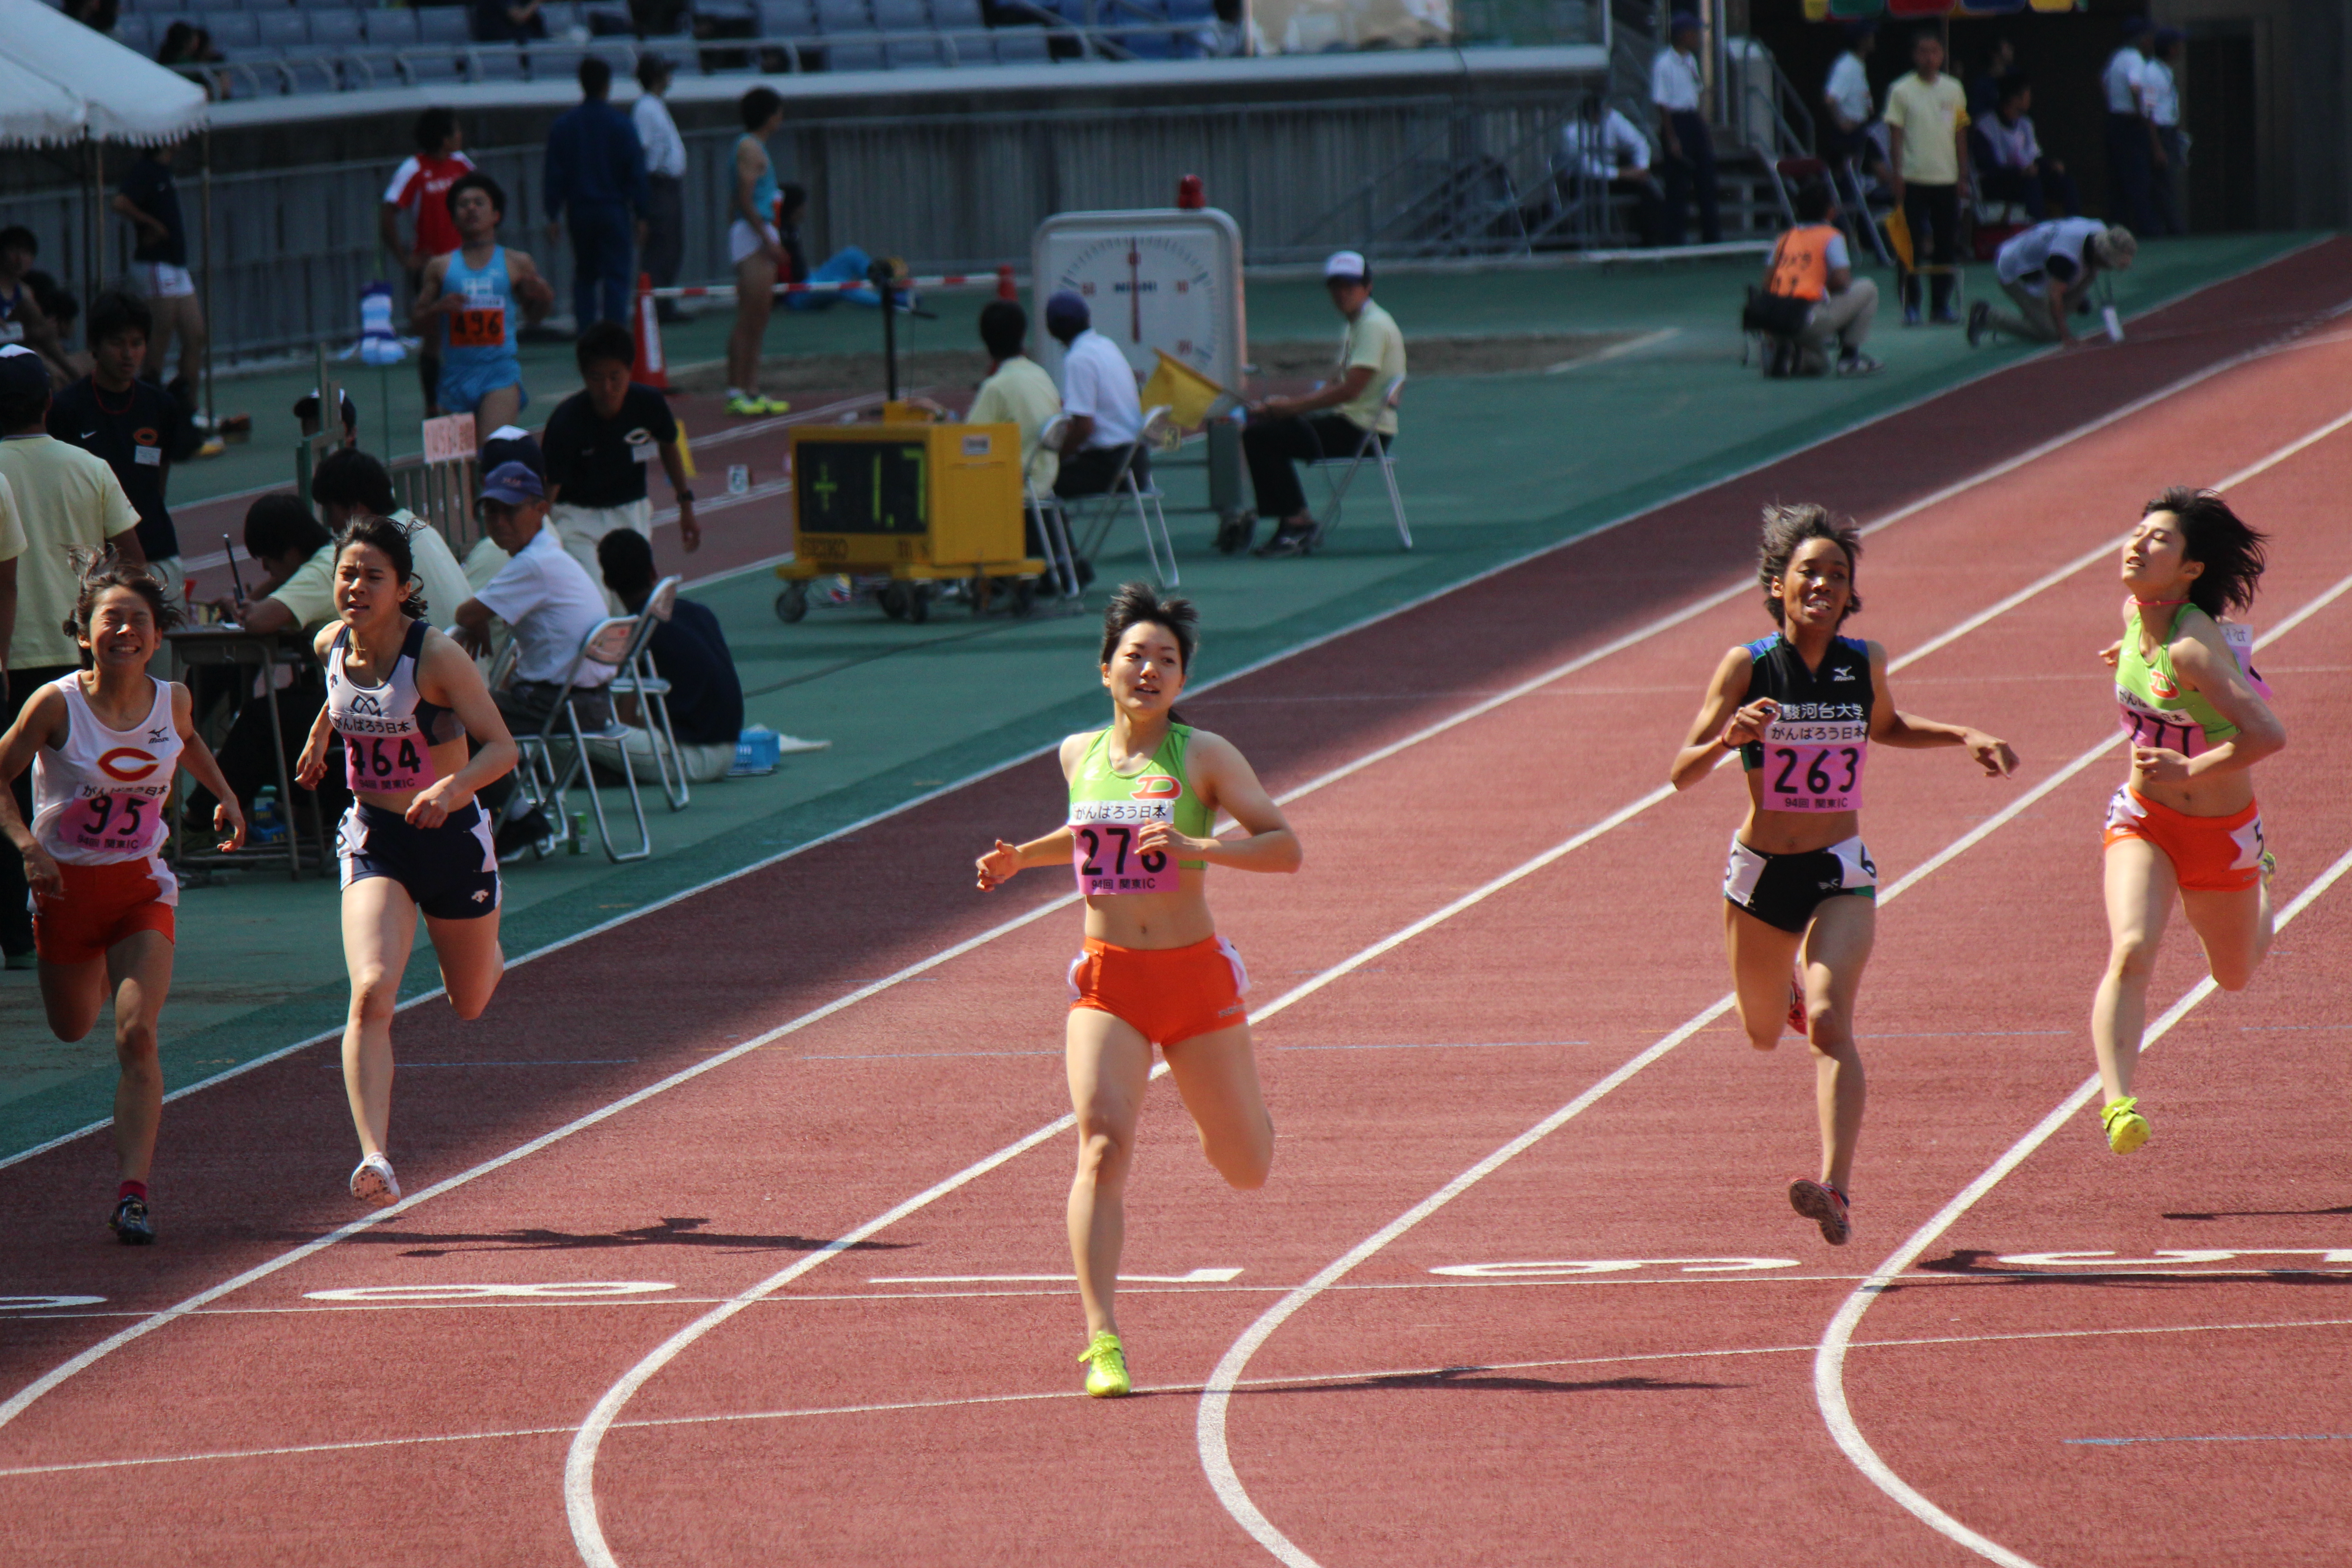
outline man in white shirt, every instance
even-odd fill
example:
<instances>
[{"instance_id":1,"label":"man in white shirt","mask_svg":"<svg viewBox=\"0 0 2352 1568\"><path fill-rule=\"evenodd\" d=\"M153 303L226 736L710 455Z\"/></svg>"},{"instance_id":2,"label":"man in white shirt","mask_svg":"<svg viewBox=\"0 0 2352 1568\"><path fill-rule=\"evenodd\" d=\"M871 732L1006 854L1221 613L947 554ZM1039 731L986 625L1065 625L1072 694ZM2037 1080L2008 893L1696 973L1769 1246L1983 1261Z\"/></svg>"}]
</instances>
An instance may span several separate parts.
<instances>
[{"instance_id":1,"label":"man in white shirt","mask_svg":"<svg viewBox=\"0 0 2352 1568\"><path fill-rule=\"evenodd\" d=\"M2187 232L2180 215L2179 181L2185 163L2186 139L2181 130L2177 69L2186 36L2176 28L2165 27L2155 30L2144 75L2142 100L2156 140L2150 184L2149 235L2168 235Z\"/></svg>"},{"instance_id":2,"label":"man in white shirt","mask_svg":"<svg viewBox=\"0 0 2352 1568\"><path fill-rule=\"evenodd\" d=\"M1696 16L1678 11L1670 24L1670 47L1657 53L1651 69L1651 98L1658 114L1664 154L1664 243L1672 247L1685 243L1687 204L1694 186L1697 196L1702 243L1720 242L1719 197L1714 154L1706 114L1701 110L1702 74L1696 52L1702 31Z\"/></svg>"},{"instance_id":3,"label":"man in white shirt","mask_svg":"<svg viewBox=\"0 0 2352 1568\"><path fill-rule=\"evenodd\" d=\"M2128 269L2136 258L2137 241L2128 229L2087 218L2065 218L2041 224L2018 234L2001 246L1994 261L1997 279L2018 308L2017 313L1995 311L1986 300L1972 303L1968 322L1968 339L1973 347L1990 331L2025 340L2070 345L2077 342L2068 324L2077 307L2085 302L2097 271Z\"/></svg>"},{"instance_id":4,"label":"man in white shirt","mask_svg":"<svg viewBox=\"0 0 2352 1568\"><path fill-rule=\"evenodd\" d=\"M687 150L664 98L673 73L671 62L649 53L639 59L636 73L642 90L629 115L646 159L649 200L641 264L657 289L674 286L683 258L683 183L687 171ZM674 300L657 300L656 317L665 322L679 320Z\"/></svg>"},{"instance_id":5,"label":"man in white shirt","mask_svg":"<svg viewBox=\"0 0 2352 1568\"><path fill-rule=\"evenodd\" d=\"M566 687L589 631L607 616L604 591L566 549L555 529L546 523L548 503L541 477L521 462L508 462L492 470L482 483L481 510L489 536L510 558L488 584L457 607L455 616L459 641L478 657L488 649L493 619L511 627L517 656L511 677L491 696L516 733L540 733L566 696L583 731L593 732L610 726L612 667L587 661ZM551 836L553 829L535 809L506 822L502 809L513 789L509 776L482 792L481 800L502 819L495 839L502 859Z\"/></svg>"},{"instance_id":6,"label":"man in white shirt","mask_svg":"<svg viewBox=\"0 0 2352 1568\"><path fill-rule=\"evenodd\" d=\"M1876 118L1875 103L1865 65L1874 48L1878 25L1874 21L1861 20L1848 24L1847 48L1834 61L1826 79L1822 100L1828 121L1822 140L1822 153L1830 162L1849 161L1883 180L1886 177L1864 129Z\"/></svg>"},{"instance_id":7,"label":"man in white shirt","mask_svg":"<svg viewBox=\"0 0 2352 1568\"><path fill-rule=\"evenodd\" d=\"M2148 51L2152 48L2152 26L2144 15L2124 18L2121 44L2109 59L2101 76L2106 115L2106 138L2110 184L2110 209L2118 221L2136 231L2147 232L2150 225L2151 180L2161 153L2153 125L2147 113L2146 81Z\"/></svg>"},{"instance_id":8,"label":"man in white shirt","mask_svg":"<svg viewBox=\"0 0 2352 1568\"><path fill-rule=\"evenodd\" d=\"M1563 204L1595 203L1618 195L1630 195L1634 201L1636 230L1643 245L1656 245L1663 204L1651 173L1651 145L1633 121L1616 109L1605 106L1599 93L1588 93L1580 102L1578 114L1562 128L1559 170L1556 180ZM1593 227L1601 233L1612 226L1603 213Z\"/></svg>"},{"instance_id":9,"label":"man in white shirt","mask_svg":"<svg viewBox=\"0 0 2352 1568\"><path fill-rule=\"evenodd\" d=\"M1065 349L1062 407L1067 417L1054 493L1067 498L1106 493L1134 447L1130 470L1139 486L1150 479L1149 454L1139 446L1144 420L1134 371L1118 347L1090 327L1090 310L1079 294L1064 289L1049 298L1045 312L1047 331Z\"/></svg>"},{"instance_id":10,"label":"man in white shirt","mask_svg":"<svg viewBox=\"0 0 2352 1568\"><path fill-rule=\"evenodd\" d=\"M2045 221L2054 205L2060 216L2075 215L2081 206L2074 184L2063 162L2043 154L2031 115L2032 86L2022 76L2011 75L2001 79L1994 91L1994 107L1970 126L1979 194L1986 201L2022 205L2032 223Z\"/></svg>"}]
</instances>

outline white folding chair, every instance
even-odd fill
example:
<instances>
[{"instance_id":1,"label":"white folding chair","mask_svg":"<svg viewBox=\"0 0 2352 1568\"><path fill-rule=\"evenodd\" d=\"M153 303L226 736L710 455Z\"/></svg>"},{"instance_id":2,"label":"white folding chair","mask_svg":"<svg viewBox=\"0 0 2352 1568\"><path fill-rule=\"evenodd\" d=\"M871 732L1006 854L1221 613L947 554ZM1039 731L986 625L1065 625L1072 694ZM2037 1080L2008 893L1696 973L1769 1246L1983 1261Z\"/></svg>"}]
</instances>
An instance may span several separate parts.
<instances>
[{"instance_id":1,"label":"white folding chair","mask_svg":"<svg viewBox=\"0 0 2352 1568\"><path fill-rule=\"evenodd\" d=\"M1394 477L1392 453L1373 430L1366 430L1353 454L1328 456L1306 465L1323 472L1330 489L1326 515L1317 522L1314 542L1319 546L1338 525L1346 493L1358 471L1369 459L1378 467L1384 481L1402 549L1410 552L1412 542L1398 485ZM1392 415L1399 406L1406 377L1400 375L1391 382L1382 399L1383 407ZM1335 479L1332 469L1344 469Z\"/></svg>"},{"instance_id":2,"label":"white folding chair","mask_svg":"<svg viewBox=\"0 0 2352 1568\"><path fill-rule=\"evenodd\" d=\"M1102 493L1060 499L1062 510L1077 520L1071 531L1084 538L1074 555L1090 563L1130 501L1155 577L1164 587L1176 587L1180 582L1174 550L1162 509L1163 493L1150 478L1139 483L1132 469L1136 456L1148 444L1158 444L1168 433L1170 408L1160 405L1147 410L1138 439L1124 448L1111 482ZM1040 438L1058 447L1069 417L1064 414L1048 422Z\"/></svg>"},{"instance_id":3,"label":"white folding chair","mask_svg":"<svg viewBox=\"0 0 2352 1568\"><path fill-rule=\"evenodd\" d=\"M635 697L643 727L649 737L656 772L671 811L684 810L690 802L689 782L675 738L667 700L671 685L654 672L649 649L650 630L646 644L615 676L607 689L615 699L625 696ZM671 574L656 585L642 612L656 627L671 619L682 577ZM620 763L625 771L631 766L625 744L620 750Z\"/></svg>"},{"instance_id":4,"label":"white folding chair","mask_svg":"<svg viewBox=\"0 0 2352 1568\"><path fill-rule=\"evenodd\" d=\"M555 704L539 731L515 736L521 755L515 773L517 787L509 799L498 825L500 828L536 807L548 816L554 843L567 842L573 832L567 806L568 792L576 782L586 784L605 856L614 864L646 858L650 856L650 831L633 770L622 769L640 840L636 847L625 852L616 848L601 795L588 769L587 741L599 739L625 746L628 729L611 717L598 731L585 731L572 700L580 674L592 663L617 669L629 667L641 654L656 623L650 615L604 619L589 630L565 679L566 697ZM569 739L571 752L559 768L555 742Z\"/></svg>"}]
</instances>

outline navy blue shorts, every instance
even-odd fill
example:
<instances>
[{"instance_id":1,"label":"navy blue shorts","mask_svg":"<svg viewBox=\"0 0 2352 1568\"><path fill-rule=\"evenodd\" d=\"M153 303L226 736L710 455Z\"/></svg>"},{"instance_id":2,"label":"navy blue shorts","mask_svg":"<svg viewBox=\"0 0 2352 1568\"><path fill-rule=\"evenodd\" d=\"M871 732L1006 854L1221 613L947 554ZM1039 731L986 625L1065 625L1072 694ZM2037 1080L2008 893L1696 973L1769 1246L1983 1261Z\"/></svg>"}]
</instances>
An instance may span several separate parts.
<instances>
[{"instance_id":1,"label":"navy blue shorts","mask_svg":"<svg viewBox=\"0 0 2352 1568\"><path fill-rule=\"evenodd\" d=\"M436 828L417 828L396 812L355 801L339 823L337 846L341 867L341 885L346 889L367 878L383 877L400 883L424 914L436 919L472 919L495 913L499 907L501 888L490 822L478 803L470 803Z\"/></svg>"},{"instance_id":2,"label":"navy blue shorts","mask_svg":"<svg viewBox=\"0 0 2352 1568\"><path fill-rule=\"evenodd\" d=\"M1792 934L1805 933L1819 905L1832 897L1855 895L1876 900L1877 878L1874 864L1858 836L1813 852L1772 856L1744 846L1734 834L1723 891L1729 901L1759 920Z\"/></svg>"}]
</instances>

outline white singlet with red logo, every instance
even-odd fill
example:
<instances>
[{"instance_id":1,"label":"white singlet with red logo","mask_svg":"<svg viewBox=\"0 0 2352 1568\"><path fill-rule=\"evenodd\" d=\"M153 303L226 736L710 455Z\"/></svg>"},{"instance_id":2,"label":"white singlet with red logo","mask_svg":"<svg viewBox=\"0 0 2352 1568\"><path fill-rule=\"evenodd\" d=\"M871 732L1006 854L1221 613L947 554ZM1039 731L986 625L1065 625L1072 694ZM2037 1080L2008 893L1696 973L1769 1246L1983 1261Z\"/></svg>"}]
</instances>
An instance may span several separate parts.
<instances>
[{"instance_id":1,"label":"white singlet with red logo","mask_svg":"<svg viewBox=\"0 0 2352 1568\"><path fill-rule=\"evenodd\" d=\"M61 864L97 865L147 860L163 903L176 904L176 881L156 853L167 834L163 808L184 745L173 721L170 683L150 677L154 697L143 722L121 731L105 726L89 705L78 673L51 683L65 697L68 716L68 736L62 749L37 748L34 758L35 837Z\"/></svg>"}]
</instances>

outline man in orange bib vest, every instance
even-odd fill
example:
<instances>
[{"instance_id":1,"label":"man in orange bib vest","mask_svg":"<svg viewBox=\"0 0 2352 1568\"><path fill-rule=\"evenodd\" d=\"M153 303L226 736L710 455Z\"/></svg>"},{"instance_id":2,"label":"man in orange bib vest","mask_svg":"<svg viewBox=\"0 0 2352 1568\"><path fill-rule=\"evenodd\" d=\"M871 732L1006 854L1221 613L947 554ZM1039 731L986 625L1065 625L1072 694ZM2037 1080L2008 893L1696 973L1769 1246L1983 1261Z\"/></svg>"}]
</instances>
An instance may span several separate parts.
<instances>
[{"instance_id":1,"label":"man in orange bib vest","mask_svg":"<svg viewBox=\"0 0 2352 1568\"><path fill-rule=\"evenodd\" d=\"M1880 362L1861 352L1874 319L1878 295L1874 281L1853 277L1846 237L1833 223L1836 205L1828 184L1817 181L1807 184L1793 199L1799 224L1782 235L1767 264L1764 288L1769 294L1802 300L1811 305L1810 319L1795 338L1795 363L1779 367L1781 374L1822 374L1830 368L1830 345L1836 343L1836 372L1842 375L1868 374L1881 368Z\"/></svg>"}]
</instances>

